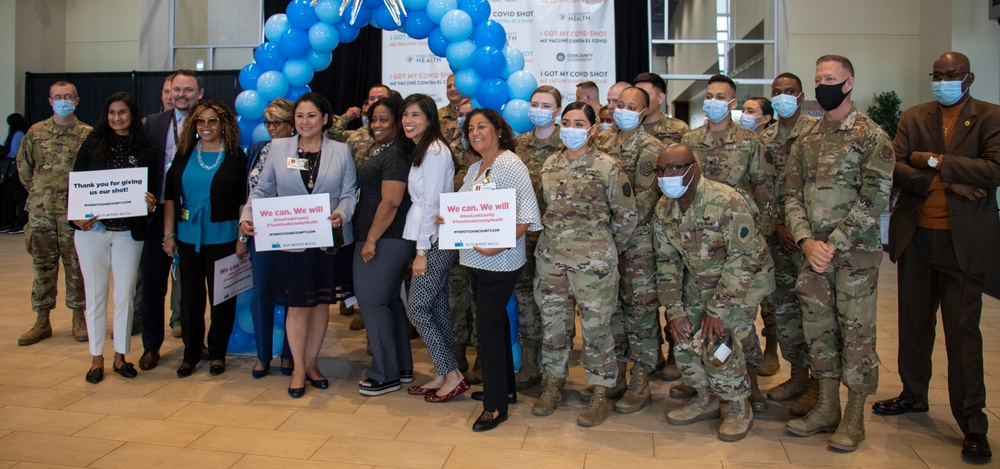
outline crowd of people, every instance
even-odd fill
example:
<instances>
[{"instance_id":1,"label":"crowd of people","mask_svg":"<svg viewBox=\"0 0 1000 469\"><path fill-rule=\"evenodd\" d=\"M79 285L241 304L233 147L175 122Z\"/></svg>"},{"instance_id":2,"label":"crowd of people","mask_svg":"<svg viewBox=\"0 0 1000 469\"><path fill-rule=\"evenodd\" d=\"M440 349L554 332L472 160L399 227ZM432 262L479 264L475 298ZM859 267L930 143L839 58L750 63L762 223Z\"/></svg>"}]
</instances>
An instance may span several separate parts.
<instances>
[{"instance_id":1,"label":"crowd of people","mask_svg":"<svg viewBox=\"0 0 1000 469\"><path fill-rule=\"evenodd\" d=\"M94 129L75 118L78 90L67 81L53 84L49 98L55 115L7 141L15 148L17 176L27 190L27 245L36 269L31 301L38 321L18 342L26 346L50 336L59 259L63 262L74 337L90 343L89 383L103 380L109 269L114 273L114 373L133 379L139 372L126 358L137 319L144 348L137 367L152 370L160 360L168 278L174 277L184 349L177 377L189 377L205 359L213 376L226 372L226 348L235 320L235 298L211 303L207 338L204 306L213 293L213 262L234 254L252 259L254 289L251 309L258 353L253 378L269 375L276 304L287 308L281 368L293 399L330 384L317 365L332 306L354 294L372 358L357 390L368 397L390 393L415 380L410 342L414 328L426 344L436 375L405 390L432 403L446 402L483 383L471 397L484 403L472 430L488 431L506 420L520 389L541 387L531 414L547 417L563 404L574 339L579 331L585 380L579 426L598 426L614 413L629 414L650 406L652 377L673 381L668 394L686 402L665 414L673 426L721 418L717 436L724 441L742 440L771 400L788 403L792 416L785 430L801 437L829 431L829 447L853 452L865 437L864 402L877 391L879 359L875 347L878 274L883 251L879 222L894 188L899 194L889 231L889 257L899 263L900 396L875 402L872 411L883 416L926 411L936 310L941 305L948 355L948 383L953 413L965 435L963 455L989 458L979 318L986 272L1000 262L994 235L1000 234L995 191L1000 182L1000 107L970 98L973 76L966 56L950 51L933 63L932 90L937 100L905 111L894 140L853 103L854 67L847 57L826 54L816 61L814 96L824 114L814 118L802 112L806 97L800 77L784 72L772 81L771 96L746 98L737 123L737 85L719 74L708 80L703 107L707 121L697 129L662 113L668 87L660 76L649 72L609 87L604 106L594 82L579 83L575 102L565 105L558 89L541 85L530 98L532 130L517 136L497 111L473 108L448 79L447 106L440 108L424 93L404 97L383 84L373 86L363 105L337 116L324 96L306 92L295 103L278 98L264 110L270 141L239 148L239 127L229 106L202 98L204 91L197 73L180 69L164 83L164 110L141 119L133 96L118 92L108 98ZM445 249L439 242L442 193L506 189L516 193L516 244L510 248ZM269 251L255 250L253 204L260 199L309 194L328 195L334 248ZM148 167L145 218L66 220L67 172ZM790 379L763 393L757 379L779 371L778 351L791 366ZM518 311L516 338L523 354L516 374L507 304L513 297ZM762 344L754 325L759 313L764 323ZM476 361L470 368L466 348L475 346ZM841 408L841 384L847 387L847 403ZM359 117L361 129L346 130Z\"/></svg>"}]
</instances>

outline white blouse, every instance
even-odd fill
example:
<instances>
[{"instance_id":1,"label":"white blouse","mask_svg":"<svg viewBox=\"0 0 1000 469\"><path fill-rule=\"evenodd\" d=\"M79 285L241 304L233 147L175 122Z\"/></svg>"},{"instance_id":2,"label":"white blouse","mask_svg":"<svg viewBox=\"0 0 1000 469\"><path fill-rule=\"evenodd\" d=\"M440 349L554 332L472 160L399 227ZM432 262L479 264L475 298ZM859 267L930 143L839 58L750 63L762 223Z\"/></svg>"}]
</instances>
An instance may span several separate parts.
<instances>
[{"instance_id":1,"label":"white blouse","mask_svg":"<svg viewBox=\"0 0 1000 469\"><path fill-rule=\"evenodd\" d=\"M411 166L409 174L407 187L412 203L407 214L403 235L404 239L416 241L416 249L430 249L432 244L436 242L438 233L436 218L440 211L440 194L454 192L454 163L451 152L445 144L439 140L435 140L427 149L420 166Z\"/></svg>"}]
</instances>

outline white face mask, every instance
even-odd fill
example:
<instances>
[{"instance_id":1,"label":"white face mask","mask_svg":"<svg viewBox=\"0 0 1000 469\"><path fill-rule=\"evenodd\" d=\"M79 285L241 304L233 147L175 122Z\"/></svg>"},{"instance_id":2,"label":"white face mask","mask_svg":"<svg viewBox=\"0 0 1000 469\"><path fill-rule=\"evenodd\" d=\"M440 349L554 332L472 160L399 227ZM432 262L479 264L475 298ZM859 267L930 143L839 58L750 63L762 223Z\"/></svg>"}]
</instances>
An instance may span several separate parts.
<instances>
[{"instance_id":1,"label":"white face mask","mask_svg":"<svg viewBox=\"0 0 1000 469\"><path fill-rule=\"evenodd\" d=\"M679 176L659 177L657 179L658 186L663 194L667 197L672 199L676 199L682 196L688 188L690 184L684 186L683 181L693 165L688 167L685 173Z\"/></svg>"},{"instance_id":2,"label":"white face mask","mask_svg":"<svg viewBox=\"0 0 1000 469\"><path fill-rule=\"evenodd\" d=\"M801 94L801 92L798 96L794 96L786 94L781 94L772 98L771 101L772 106L776 113L782 118L792 117L798 108L798 98Z\"/></svg>"},{"instance_id":3,"label":"white face mask","mask_svg":"<svg viewBox=\"0 0 1000 469\"><path fill-rule=\"evenodd\" d=\"M715 99L704 99L703 109L711 122L716 123L720 122L730 115L729 104L734 100L726 101Z\"/></svg>"}]
</instances>

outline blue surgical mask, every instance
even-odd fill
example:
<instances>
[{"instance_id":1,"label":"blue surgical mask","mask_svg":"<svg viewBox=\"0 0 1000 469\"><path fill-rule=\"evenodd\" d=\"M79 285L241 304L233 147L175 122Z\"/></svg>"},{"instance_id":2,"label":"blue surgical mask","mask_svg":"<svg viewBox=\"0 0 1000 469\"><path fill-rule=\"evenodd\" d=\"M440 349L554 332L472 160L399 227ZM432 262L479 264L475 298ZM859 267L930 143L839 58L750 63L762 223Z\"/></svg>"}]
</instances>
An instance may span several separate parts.
<instances>
[{"instance_id":1,"label":"blue surgical mask","mask_svg":"<svg viewBox=\"0 0 1000 469\"><path fill-rule=\"evenodd\" d=\"M603 132L611 128L614 124L612 123L600 123L599 126L599 130Z\"/></svg>"},{"instance_id":2,"label":"blue surgical mask","mask_svg":"<svg viewBox=\"0 0 1000 469\"><path fill-rule=\"evenodd\" d=\"M794 96L785 94L781 94L772 98L771 103L773 108L780 118L788 118L795 114L798 108L798 97L802 95L800 92L799 96Z\"/></svg>"},{"instance_id":3,"label":"blue surgical mask","mask_svg":"<svg viewBox=\"0 0 1000 469\"><path fill-rule=\"evenodd\" d=\"M552 123L554 118L551 110L548 110L540 108L531 108L529 111L529 118L533 125L537 127L547 127Z\"/></svg>"},{"instance_id":4,"label":"blue surgical mask","mask_svg":"<svg viewBox=\"0 0 1000 469\"><path fill-rule=\"evenodd\" d=\"M666 177L658 177L657 180L658 186L663 194L667 197L672 199L676 199L682 196L688 188L690 184L686 185L683 184L683 180L689 172L691 168L690 165L683 175Z\"/></svg>"},{"instance_id":5,"label":"blue surgical mask","mask_svg":"<svg viewBox=\"0 0 1000 469\"><path fill-rule=\"evenodd\" d=\"M71 115L75 112L76 107L75 103L71 100L58 100L53 102L53 110L55 114L61 118L65 118Z\"/></svg>"},{"instance_id":6,"label":"blue surgical mask","mask_svg":"<svg viewBox=\"0 0 1000 469\"><path fill-rule=\"evenodd\" d=\"M637 127L640 121L639 118L642 111L637 112L622 108L618 108L614 110L613 115L614 120L618 127L625 131L630 131Z\"/></svg>"},{"instance_id":7,"label":"blue surgical mask","mask_svg":"<svg viewBox=\"0 0 1000 469\"><path fill-rule=\"evenodd\" d=\"M932 82L931 85L933 94L940 104L946 106L950 106L959 101L965 92L962 91L962 84L965 80L964 76L962 80Z\"/></svg>"},{"instance_id":8,"label":"blue surgical mask","mask_svg":"<svg viewBox=\"0 0 1000 469\"><path fill-rule=\"evenodd\" d=\"M715 99L704 99L703 109L711 122L716 123L720 122L730 115L729 104L733 100L726 101Z\"/></svg>"},{"instance_id":9,"label":"blue surgical mask","mask_svg":"<svg viewBox=\"0 0 1000 469\"><path fill-rule=\"evenodd\" d=\"M466 117L464 116L459 116L456 121L456 126L459 133L461 133L464 126L465 120L466 122Z\"/></svg>"},{"instance_id":10,"label":"blue surgical mask","mask_svg":"<svg viewBox=\"0 0 1000 469\"><path fill-rule=\"evenodd\" d=\"M560 127L560 138L566 147L573 151L578 150L586 144L588 140L588 133L589 129L574 128L568 127Z\"/></svg>"},{"instance_id":11,"label":"blue surgical mask","mask_svg":"<svg viewBox=\"0 0 1000 469\"><path fill-rule=\"evenodd\" d=\"M756 116L751 115L744 112L741 116L739 121L740 125L748 129L748 130L755 131L759 125L756 121Z\"/></svg>"},{"instance_id":12,"label":"blue surgical mask","mask_svg":"<svg viewBox=\"0 0 1000 469\"><path fill-rule=\"evenodd\" d=\"M367 115L363 115L362 118L362 126L364 127L368 127L370 123L369 119Z\"/></svg>"}]
</instances>

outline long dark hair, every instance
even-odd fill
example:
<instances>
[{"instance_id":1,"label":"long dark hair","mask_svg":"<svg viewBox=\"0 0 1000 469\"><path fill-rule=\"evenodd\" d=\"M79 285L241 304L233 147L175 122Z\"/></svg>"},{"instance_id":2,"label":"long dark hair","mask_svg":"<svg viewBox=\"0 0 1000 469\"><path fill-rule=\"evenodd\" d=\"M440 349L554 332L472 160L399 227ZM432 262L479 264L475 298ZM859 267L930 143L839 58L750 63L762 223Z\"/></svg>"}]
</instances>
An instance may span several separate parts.
<instances>
[{"instance_id":1,"label":"long dark hair","mask_svg":"<svg viewBox=\"0 0 1000 469\"><path fill-rule=\"evenodd\" d=\"M108 98L102 108L98 121L91 134L93 138L90 149L91 155L95 160L102 160L110 155L111 147L115 132L110 126L108 119L108 115L111 105L116 102L122 102L128 107L131 117L127 145L128 151L134 152L146 145L146 138L143 129L137 103L133 96L126 92L115 92Z\"/></svg>"},{"instance_id":2,"label":"long dark hair","mask_svg":"<svg viewBox=\"0 0 1000 469\"><path fill-rule=\"evenodd\" d=\"M327 99L321 94L314 92L309 92L300 96L293 107L293 123L294 121L294 114L302 103L308 102L315 106L321 115L327 115L327 122L322 126L322 132L325 133L333 124L333 112L332 107Z\"/></svg>"},{"instance_id":3,"label":"long dark hair","mask_svg":"<svg viewBox=\"0 0 1000 469\"><path fill-rule=\"evenodd\" d=\"M201 112L206 109L211 109L216 112L220 120L222 147L226 153L227 157L237 155L241 150L240 143L240 131L233 112L227 106L216 100L200 101L192 110L190 116L186 119L177 149L177 155L190 156L199 139L197 136L196 119Z\"/></svg>"},{"instance_id":4,"label":"long dark hair","mask_svg":"<svg viewBox=\"0 0 1000 469\"><path fill-rule=\"evenodd\" d=\"M765 125L765 127L772 125L777 119L775 118L774 113L773 107L769 99L764 97L753 97L748 99L748 101L755 101L761 109L762 115L769 115L772 117Z\"/></svg>"},{"instance_id":5,"label":"long dark hair","mask_svg":"<svg viewBox=\"0 0 1000 469\"><path fill-rule=\"evenodd\" d=\"M500 149L513 151L516 147L516 143L513 131L501 114L494 110L487 108L479 108L471 111L466 117L463 127L463 134L468 136L472 119L474 116L481 115L489 121L496 131L498 135L498 145ZM469 149L478 156L483 157L470 143ZM581 102L580 104L590 109L590 106ZM593 115L593 110L591 109L591 115Z\"/></svg>"},{"instance_id":6,"label":"long dark hair","mask_svg":"<svg viewBox=\"0 0 1000 469\"><path fill-rule=\"evenodd\" d=\"M380 98L373 103L369 105L366 112L369 122L373 122L375 108L381 106L387 110L396 126L396 134L394 138L403 157L409 162L411 159L413 150L415 146L412 141L402 136L402 130L400 126L402 105L402 100L394 95L388 97ZM374 138L369 123L369 127L366 131Z\"/></svg>"},{"instance_id":7,"label":"long dark hair","mask_svg":"<svg viewBox=\"0 0 1000 469\"><path fill-rule=\"evenodd\" d=\"M9 129L8 135L3 145L9 148L11 143L12 138L19 130L22 134L26 134L30 127L30 126L26 118L22 115L18 113L12 113L7 118L7 122Z\"/></svg>"},{"instance_id":8,"label":"long dark hair","mask_svg":"<svg viewBox=\"0 0 1000 469\"><path fill-rule=\"evenodd\" d=\"M413 166L419 167L430 145L436 140L441 141L447 148L447 142L444 138L441 128L435 101L425 94L414 94L409 96L403 101L400 109L404 112L412 104L416 104L427 120L427 128L422 136L420 141L416 143L414 149L410 154L412 155L411 161ZM399 129L402 130L402 111L398 121Z\"/></svg>"}]
</instances>

